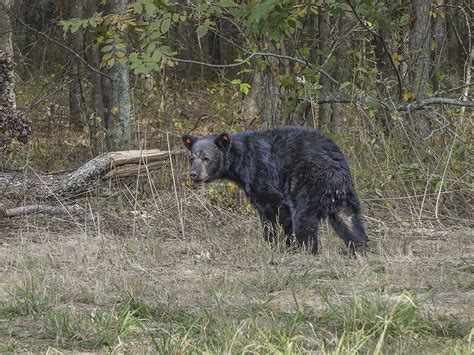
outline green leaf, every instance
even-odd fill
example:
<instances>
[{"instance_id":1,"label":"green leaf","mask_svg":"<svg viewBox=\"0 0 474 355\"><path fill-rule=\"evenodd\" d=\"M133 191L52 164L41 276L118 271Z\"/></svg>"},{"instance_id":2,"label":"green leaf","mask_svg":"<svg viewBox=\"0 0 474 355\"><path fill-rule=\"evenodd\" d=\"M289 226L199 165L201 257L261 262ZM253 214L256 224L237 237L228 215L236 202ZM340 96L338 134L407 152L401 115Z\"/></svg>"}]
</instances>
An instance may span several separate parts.
<instances>
[{"instance_id":1,"label":"green leaf","mask_svg":"<svg viewBox=\"0 0 474 355\"><path fill-rule=\"evenodd\" d=\"M152 16L154 15L157 9L155 4L151 1L149 1L145 3L145 11L147 15Z\"/></svg>"},{"instance_id":2,"label":"green leaf","mask_svg":"<svg viewBox=\"0 0 474 355\"><path fill-rule=\"evenodd\" d=\"M60 21L60 25L62 25L64 33L67 33L70 27L70 22L66 21Z\"/></svg>"},{"instance_id":3,"label":"green leaf","mask_svg":"<svg viewBox=\"0 0 474 355\"><path fill-rule=\"evenodd\" d=\"M152 55L151 58L152 61L157 62L161 59L162 53L161 49L159 48L155 50Z\"/></svg>"},{"instance_id":4,"label":"green leaf","mask_svg":"<svg viewBox=\"0 0 474 355\"><path fill-rule=\"evenodd\" d=\"M208 26L205 25L201 25L197 27L196 31L199 39L200 39L206 35L209 29Z\"/></svg>"},{"instance_id":5,"label":"green leaf","mask_svg":"<svg viewBox=\"0 0 474 355\"><path fill-rule=\"evenodd\" d=\"M276 27L275 27L271 29L270 28L269 34L273 41L274 40L275 42L279 42L283 36L283 33L280 28Z\"/></svg>"},{"instance_id":6,"label":"green leaf","mask_svg":"<svg viewBox=\"0 0 474 355\"><path fill-rule=\"evenodd\" d=\"M143 10L142 4L138 2L137 1L134 5L133 3L133 8L134 12L138 14L142 14Z\"/></svg>"},{"instance_id":7,"label":"green leaf","mask_svg":"<svg viewBox=\"0 0 474 355\"><path fill-rule=\"evenodd\" d=\"M276 5L274 1L268 0L254 6L252 11L249 17L249 21L253 22L257 24L261 21L260 20L268 18L269 15L273 10L275 6Z\"/></svg>"},{"instance_id":8,"label":"green leaf","mask_svg":"<svg viewBox=\"0 0 474 355\"><path fill-rule=\"evenodd\" d=\"M288 18L287 23L290 28L296 29L297 25L295 20L291 19L289 19Z\"/></svg>"},{"instance_id":9,"label":"green leaf","mask_svg":"<svg viewBox=\"0 0 474 355\"><path fill-rule=\"evenodd\" d=\"M97 26L97 22L95 18L90 18L92 19L88 19L90 20L88 21L91 27L96 28Z\"/></svg>"},{"instance_id":10,"label":"green leaf","mask_svg":"<svg viewBox=\"0 0 474 355\"><path fill-rule=\"evenodd\" d=\"M107 45L101 48L101 52L106 53L104 52L109 52L113 49L113 45Z\"/></svg>"},{"instance_id":11,"label":"green leaf","mask_svg":"<svg viewBox=\"0 0 474 355\"><path fill-rule=\"evenodd\" d=\"M129 60L132 62L136 62L138 59L138 53L136 52L131 52L129 55Z\"/></svg>"},{"instance_id":12,"label":"green leaf","mask_svg":"<svg viewBox=\"0 0 474 355\"><path fill-rule=\"evenodd\" d=\"M216 5L221 7L224 8L236 7L238 6L234 1L230 0L220 0Z\"/></svg>"},{"instance_id":13,"label":"green leaf","mask_svg":"<svg viewBox=\"0 0 474 355\"><path fill-rule=\"evenodd\" d=\"M250 85L246 83L242 83L241 85L240 83L240 91L244 93L244 94L248 94L250 90Z\"/></svg>"},{"instance_id":14,"label":"green leaf","mask_svg":"<svg viewBox=\"0 0 474 355\"><path fill-rule=\"evenodd\" d=\"M70 29L71 33L73 33L77 32L80 27L82 23L82 21L75 19L76 20L72 20L71 26Z\"/></svg>"},{"instance_id":15,"label":"green leaf","mask_svg":"<svg viewBox=\"0 0 474 355\"><path fill-rule=\"evenodd\" d=\"M146 51L149 55L150 54L156 49L156 43L152 43L147 47Z\"/></svg>"},{"instance_id":16,"label":"green leaf","mask_svg":"<svg viewBox=\"0 0 474 355\"><path fill-rule=\"evenodd\" d=\"M161 32L164 34L168 32L170 27L171 21L171 14L166 14L169 16L165 16L162 21L161 24Z\"/></svg>"},{"instance_id":17,"label":"green leaf","mask_svg":"<svg viewBox=\"0 0 474 355\"><path fill-rule=\"evenodd\" d=\"M160 51L164 54L168 56L173 55L172 49L168 46L161 46L160 49Z\"/></svg>"},{"instance_id":18,"label":"green leaf","mask_svg":"<svg viewBox=\"0 0 474 355\"><path fill-rule=\"evenodd\" d=\"M347 81L345 82L340 85L340 89L343 89L350 86L351 84L352 83Z\"/></svg>"}]
</instances>

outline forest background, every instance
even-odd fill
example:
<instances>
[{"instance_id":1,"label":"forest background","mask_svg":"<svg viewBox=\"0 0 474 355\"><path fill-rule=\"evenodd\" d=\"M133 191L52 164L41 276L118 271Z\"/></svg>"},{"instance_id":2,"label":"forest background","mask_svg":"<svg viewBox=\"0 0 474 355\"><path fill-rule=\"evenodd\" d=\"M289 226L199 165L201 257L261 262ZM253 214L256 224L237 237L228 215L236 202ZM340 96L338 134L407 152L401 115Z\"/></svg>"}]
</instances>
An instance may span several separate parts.
<instances>
[{"instance_id":1,"label":"forest background","mask_svg":"<svg viewBox=\"0 0 474 355\"><path fill-rule=\"evenodd\" d=\"M385 349L470 349L472 334L473 265L474 141L472 74L474 57L471 2L463 0L377 0L251 1L1 0L0 5L0 117L2 185L1 216L2 277L0 291L6 298L0 305L0 344L5 350L135 348L171 351L381 351ZM271 248L260 241L259 222L245 197L233 184L223 183L196 188L187 181L187 160L179 141L182 133L202 134L263 129L292 124L318 129L338 143L350 162L373 246L372 254L353 260L341 252L326 225L323 231L323 252L318 258ZM73 170L107 151L143 151L154 148L163 151L157 164L139 160L139 168L111 174L78 195L53 193ZM15 212L20 206L33 206L29 213Z\"/></svg>"}]
</instances>

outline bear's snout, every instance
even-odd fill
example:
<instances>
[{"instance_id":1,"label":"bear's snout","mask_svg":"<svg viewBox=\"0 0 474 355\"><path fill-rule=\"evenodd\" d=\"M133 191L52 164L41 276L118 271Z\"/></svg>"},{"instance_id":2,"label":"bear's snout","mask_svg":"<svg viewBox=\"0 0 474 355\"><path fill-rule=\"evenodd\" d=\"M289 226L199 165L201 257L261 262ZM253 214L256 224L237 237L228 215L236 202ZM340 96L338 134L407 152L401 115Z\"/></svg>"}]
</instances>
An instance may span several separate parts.
<instances>
[{"instance_id":1,"label":"bear's snout","mask_svg":"<svg viewBox=\"0 0 474 355\"><path fill-rule=\"evenodd\" d=\"M198 172L192 171L191 171L189 175L192 181L195 182L199 182L199 177L197 173Z\"/></svg>"}]
</instances>

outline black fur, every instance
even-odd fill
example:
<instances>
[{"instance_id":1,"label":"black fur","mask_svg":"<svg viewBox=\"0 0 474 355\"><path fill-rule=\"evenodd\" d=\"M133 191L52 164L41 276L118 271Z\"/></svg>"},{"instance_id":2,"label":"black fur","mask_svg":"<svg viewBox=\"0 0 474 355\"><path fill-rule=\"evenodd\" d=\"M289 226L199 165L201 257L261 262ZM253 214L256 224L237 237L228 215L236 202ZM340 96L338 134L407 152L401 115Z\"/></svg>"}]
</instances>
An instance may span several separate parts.
<instances>
[{"instance_id":1,"label":"black fur","mask_svg":"<svg viewBox=\"0 0 474 355\"><path fill-rule=\"evenodd\" d=\"M301 245L309 245L314 253L318 251L317 233L320 220L327 217L335 230L348 247L364 246L368 240L362 224L360 206L355 190L347 161L335 143L322 136L319 132L298 127L283 127L267 131L238 133L232 135L225 133L198 138L183 135L183 141L191 153L191 179L196 182L208 182L218 179L227 179L235 182L242 187L256 208L263 224L265 239L272 241L278 223L282 226L286 234L293 237Z\"/></svg>"}]
</instances>

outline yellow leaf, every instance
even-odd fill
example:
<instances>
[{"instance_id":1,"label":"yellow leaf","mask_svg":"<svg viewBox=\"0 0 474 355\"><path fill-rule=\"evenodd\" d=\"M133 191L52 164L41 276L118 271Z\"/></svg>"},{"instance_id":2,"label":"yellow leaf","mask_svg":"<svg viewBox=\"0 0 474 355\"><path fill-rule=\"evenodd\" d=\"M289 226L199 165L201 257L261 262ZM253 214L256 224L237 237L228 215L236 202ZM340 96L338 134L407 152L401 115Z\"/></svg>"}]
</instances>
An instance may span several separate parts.
<instances>
[{"instance_id":1,"label":"yellow leaf","mask_svg":"<svg viewBox=\"0 0 474 355\"><path fill-rule=\"evenodd\" d=\"M403 101L407 102L408 101L412 98L416 97L415 96L414 94L408 91L407 91L403 93Z\"/></svg>"},{"instance_id":2,"label":"yellow leaf","mask_svg":"<svg viewBox=\"0 0 474 355\"><path fill-rule=\"evenodd\" d=\"M119 108L117 106L113 106L111 109L111 111L112 115L116 116L119 112Z\"/></svg>"}]
</instances>

